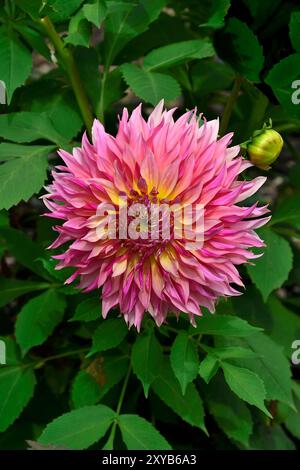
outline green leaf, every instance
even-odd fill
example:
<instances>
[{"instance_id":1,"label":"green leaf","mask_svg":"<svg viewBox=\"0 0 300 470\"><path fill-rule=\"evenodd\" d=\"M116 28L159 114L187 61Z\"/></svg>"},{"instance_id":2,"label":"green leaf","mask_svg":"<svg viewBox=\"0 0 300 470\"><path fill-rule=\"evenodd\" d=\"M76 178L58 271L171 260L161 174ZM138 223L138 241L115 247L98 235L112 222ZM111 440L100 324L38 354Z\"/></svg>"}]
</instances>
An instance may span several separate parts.
<instances>
[{"instance_id":1,"label":"green leaf","mask_svg":"<svg viewBox=\"0 0 300 470\"><path fill-rule=\"evenodd\" d=\"M285 420L284 421L285 426L290 433L297 438L300 439L300 385L294 381L293 386L295 398L295 405L296 411L292 410L289 410L288 414Z\"/></svg>"},{"instance_id":2,"label":"green leaf","mask_svg":"<svg viewBox=\"0 0 300 470\"><path fill-rule=\"evenodd\" d=\"M101 25L106 16L107 11L107 7L104 1L102 0L95 0L94 3L84 5L83 8L83 12L85 17L88 21L92 23L99 29Z\"/></svg>"},{"instance_id":3,"label":"green leaf","mask_svg":"<svg viewBox=\"0 0 300 470\"><path fill-rule=\"evenodd\" d=\"M161 372L158 378L153 382L152 387L154 391L165 404L169 407L186 422L201 429L206 432L204 420L204 412L202 400L196 388L192 383L188 385L184 397L182 394L180 386L170 366L169 361L165 360L163 364Z\"/></svg>"},{"instance_id":4,"label":"green leaf","mask_svg":"<svg viewBox=\"0 0 300 470\"><path fill-rule=\"evenodd\" d=\"M128 330L123 318L117 319L106 319L96 330L93 337L93 341L91 350L88 355L89 356L97 352L108 350L118 346L123 340L127 334Z\"/></svg>"},{"instance_id":5,"label":"green leaf","mask_svg":"<svg viewBox=\"0 0 300 470\"><path fill-rule=\"evenodd\" d=\"M9 31L2 27L0 29L0 78L5 82L7 93L8 104L10 104L12 96L16 88L22 85L28 77L31 71L32 65L32 59L30 51L25 47L22 44L11 30Z\"/></svg>"},{"instance_id":6,"label":"green leaf","mask_svg":"<svg viewBox=\"0 0 300 470\"><path fill-rule=\"evenodd\" d=\"M51 279L43 267L38 261L38 258L44 256L45 254L44 250L35 242L30 239L25 233L20 230L17 230L10 227L0 227L0 241L5 247L16 259L19 263L38 275L48 280ZM10 145L8 144L0 144L0 155L1 151L2 145Z\"/></svg>"},{"instance_id":7,"label":"green leaf","mask_svg":"<svg viewBox=\"0 0 300 470\"><path fill-rule=\"evenodd\" d=\"M21 9L26 13L35 18L39 17L39 13L42 12L43 4L42 6L43 0L15 0L15 2L18 6Z\"/></svg>"},{"instance_id":8,"label":"green leaf","mask_svg":"<svg viewBox=\"0 0 300 470\"><path fill-rule=\"evenodd\" d=\"M86 370L81 370L76 376L73 384L71 397L75 408L78 408L89 405L93 405L101 400L113 386L120 382L125 375L128 368L128 358L120 355L104 355L106 356L97 357L89 366Z\"/></svg>"},{"instance_id":9,"label":"green leaf","mask_svg":"<svg viewBox=\"0 0 300 470\"><path fill-rule=\"evenodd\" d=\"M257 332L261 330L261 328L254 327L244 320L240 319L240 318L228 315L214 315L208 314L196 319L197 325L198 326L194 327L190 326L189 330L189 334L195 336L198 334L206 334L222 336L235 336L242 337L250 335Z\"/></svg>"},{"instance_id":10,"label":"green leaf","mask_svg":"<svg viewBox=\"0 0 300 470\"><path fill-rule=\"evenodd\" d=\"M147 421L145 419L133 414L125 414L118 417L118 422L122 435L124 441L128 450L171 450L172 448L162 435Z\"/></svg>"},{"instance_id":11,"label":"green leaf","mask_svg":"<svg viewBox=\"0 0 300 470\"><path fill-rule=\"evenodd\" d=\"M283 347L286 355L289 360L291 356L291 345L296 338L300 338L300 316L296 314L281 303L279 299L274 296L271 296L268 301L269 312L270 318L270 328L267 330L273 340Z\"/></svg>"},{"instance_id":12,"label":"green leaf","mask_svg":"<svg viewBox=\"0 0 300 470\"><path fill-rule=\"evenodd\" d=\"M265 413L267 416L272 417L266 408L264 404L264 400L266 399L266 393L263 381L260 378L260 377L248 369L243 368L235 366L231 364L225 362L221 364L224 374L225 379L228 385L233 392L240 398L250 404L255 406Z\"/></svg>"},{"instance_id":13,"label":"green leaf","mask_svg":"<svg viewBox=\"0 0 300 470\"><path fill-rule=\"evenodd\" d=\"M59 417L47 425L39 439L40 444L50 444L67 448L73 450L79 450L87 448L102 438L105 434L112 423L115 416L114 411L103 405L98 405L94 406L89 406L74 410Z\"/></svg>"},{"instance_id":14,"label":"green leaf","mask_svg":"<svg viewBox=\"0 0 300 470\"><path fill-rule=\"evenodd\" d=\"M198 359L197 350L186 331L180 331L177 336L172 346L171 351L170 357L172 369L181 386L182 392L184 395L186 390L187 385L193 381L197 377L198 373Z\"/></svg>"},{"instance_id":15,"label":"green leaf","mask_svg":"<svg viewBox=\"0 0 300 470\"><path fill-rule=\"evenodd\" d=\"M6 279L4 278L0 280L0 307L5 305L14 299L24 294L38 290L46 289L49 285L48 283L44 283L31 281L25 281L14 279Z\"/></svg>"},{"instance_id":16,"label":"green leaf","mask_svg":"<svg viewBox=\"0 0 300 470\"><path fill-rule=\"evenodd\" d=\"M293 194L283 199L275 209L273 212L271 222L270 220L269 225L273 225L279 223L285 223L298 225L300 217L300 193L296 192Z\"/></svg>"},{"instance_id":17,"label":"green leaf","mask_svg":"<svg viewBox=\"0 0 300 470\"><path fill-rule=\"evenodd\" d=\"M210 10L210 13L208 21L200 25L203 26L208 27L216 29L223 27L224 23L224 20L227 14L230 7L231 0L213 0L212 3Z\"/></svg>"},{"instance_id":18,"label":"green leaf","mask_svg":"<svg viewBox=\"0 0 300 470\"><path fill-rule=\"evenodd\" d=\"M83 301L76 307L75 314L69 321L83 321L85 322L97 320L101 318L101 303L99 297L94 297L96 298L91 298Z\"/></svg>"},{"instance_id":19,"label":"green leaf","mask_svg":"<svg viewBox=\"0 0 300 470\"><path fill-rule=\"evenodd\" d=\"M290 364L288 360L284 355L282 349L269 337L261 333L249 337L241 339L221 339L227 344L243 347L249 347L257 356L256 360L250 359L235 359L234 363L239 366L249 369L260 377L263 381L266 391L266 396L267 400L278 400L292 407L294 406L291 391L292 386Z\"/></svg>"},{"instance_id":20,"label":"green leaf","mask_svg":"<svg viewBox=\"0 0 300 470\"><path fill-rule=\"evenodd\" d=\"M248 446L250 436L252 435L253 426L251 414L246 404L233 393L231 391L226 384L221 374L219 374L211 383L207 389L206 398L209 410L212 415L215 419L218 425L229 438L242 444Z\"/></svg>"},{"instance_id":21,"label":"green leaf","mask_svg":"<svg viewBox=\"0 0 300 470\"><path fill-rule=\"evenodd\" d=\"M263 49L259 43L257 38L250 28L246 24L235 18L230 18L225 29L223 34L218 38L217 45L222 58L223 58L241 75L254 82L260 82L260 73L263 67L264 63Z\"/></svg>"},{"instance_id":22,"label":"green leaf","mask_svg":"<svg viewBox=\"0 0 300 470\"><path fill-rule=\"evenodd\" d=\"M76 15L72 16L69 25L68 36L64 39L65 43L70 44L77 46L89 47L90 36L91 32L91 27L90 23L86 19L84 14L83 9L78 11Z\"/></svg>"},{"instance_id":23,"label":"green leaf","mask_svg":"<svg viewBox=\"0 0 300 470\"><path fill-rule=\"evenodd\" d=\"M172 76L154 72L149 72L136 66L137 65L127 63L121 66L121 71L126 82L137 96L145 101L155 105L162 99L168 100L172 100L180 95L180 88L178 83Z\"/></svg>"},{"instance_id":24,"label":"green leaf","mask_svg":"<svg viewBox=\"0 0 300 470\"><path fill-rule=\"evenodd\" d=\"M196 63L190 67L189 73L191 77L192 81L192 88L193 92L200 96L206 96L217 91L225 90L232 86L235 76L233 69L227 64L220 62L216 62L209 60L204 60Z\"/></svg>"},{"instance_id":25,"label":"green leaf","mask_svg":"<svg viewBox=\"0 0 300 470\"><path fill-rule=\"evenodd\" d=\"M287 111L290 119L292 115L300 119L300 105L299 107L300 99L299 87L300 73L300 53L290 55L274 65L265 79L265 82L270 85L274 93L282 106Z\"/></svg>"},{"instance_id":26,"label":"green leaf","mask_svg":"<svg viewBox=\"0 0 300 470\"><path fill-rule=\"evenodd\" d=\"M65 138L59 133L55 129L51 120L45 113L23 112L18 112L16 113L4 114L0 115L0 136L8 140L19 143L30 142L41 139L45 139L56 143L60 146L64 146L66 142Z\"/></svg>"},{"instance_id":27,"label":"green leaf","mask_svg":"<svg viewBox=\"0 0 300 470\"><path fill-rule=\"evenodd\" d=\"M6 366L0 368L0 394L1 398L0 405L0 432L5 431L15 420L21 413L26 406L33 395L36 382L34 373L32 369L21 364L14 366Z\"/></svg>"},{"instance_id":28,"label":"green leaf","mask_svg":"<svg viewBox=\"0 0 300 470\"><path fill-rule=\"evenodd\" d=\"M144 67L148 72L156 69L168 68L193 59L201 59L213 56L215 53L212 43L207 39L200 39L196 40L184 41L161 47L150 52L144 59Z\"/></svg>"},{"instance_id":29,"label":"green leaf","mask_svg":"<svg viewBox=\"0 0 300 470\"><path fill-rule=\"evenodd\" d=\"M48 164L47 155L53 148L47 146L43 147L39 146L36 150L35 145L30 148L26 148L24 154L15 158L9 158L9 147L5 163L0 166L0 209L4 208L8 209L22 200L27 201L31 196L39 191L45 182L47 175L46 171ZM12 152L21 152L25 146L20 146L21 148L17 150L15 144L0 144L2 146L13 146Z\"/></svg>"},{"instance_id":30,"label":"green leaf","mask_svg":"<svg viewBox=\"0 0 300 470\"><path fill-rule=\"evenodd\" d=\"M51 57L50 51L39 32L25 24L19 23L14 23L14 27L23 37L30 47L38 52L46 58L50 63Z\"/></svg>"},{"instance_id":31,"label":"green leaf","mask_svg":"<svg viewBox=\"0 0 300 470\"><path fill-rule=\"evenodd\" d=\"M82 83L89 98L91 102L96 113L98 105L100 100L101 80L101 75L99 72L99 64L100 58L99 58L96 50L92 48L77 47L74 51L74 56L78 69ZM111 94L116 93L118 88L116 83L111 81L111 75L117 71L118 76L120 73L116 69L108 74L108 82L111 86L107 87L106 93ZM104 98L106 99L106 95Z\"/></svg>"},{"instance_id":32,"label":"green leaf","mask_svg":"<svg viewBox=\"0 0 300 470\"><path fill-rule=\"evenodd\" d=\"M208 354L200 364L199 369L199 374L207 384L208 384L218 371L220 366L219 360L218 359L215 355L209 354Z\"/></svg>"},{"instance_id":33,"label":"green leaf","mask_svg":"<svg viewBox=\"0 0 300 470\"><path fill-rule=\"evenodd\" d=\"M69 1L61 0L47 0L46 4L44 2L42 13L43 17L44 16L48 15L53 22L63 22L67 20L80 6L83 2L83 0L67 0Z\"/></svg>"},{"instance_id":34,"label":"green leaf","mask_svg":"<svg viewBox=\"0 0 300 470\"><path fill-rule=\"evenodd\" d=\"M223 347L225 348L217 347L212 348L206 347L205 348L207 351L216 356L221 360L232 359L253 359L257 358L257 354L255 353L249 348L235 346L229 347L231 346L227 347Z\"/></svg>"},{"instance_id":35,"label":"green leaf","mask_svg":"<svg viewBox=\"0 0 300 470\"><path fill-rule=\"evenodd\" d=\"M287 279L290 271L293 265L293 256L291 248L289 244L286 240L267 228L259 231L261 238L265 241L266 247L264 250L264 255L260 258L255 260L255 266L248 266L247 268L249 275L254 283L262 294L265 302L273 290L282 286Z\"/></svg>"},{"instance_id":36,"label":"green leaf","mask_svg":"<svg viewBox=\"0 0 300 470\"><path fill-rule=\"evenodd\" d=\"M22 308L17 318L16 325L16 335L17 341L21 348L23 355L34 346L42 344L53 331L56 326L60 323L63 317L66 306L66 302L64 296L63 296L53 289L49 289L49 290L29 300Z\"/></svg>"},{"instance_id":37,"label":"green leaf","mask_svg":"<svg viewBox=\"0 0 300 470\"><path fill-rule=\"evenodd\" d=\"M250 442L250 446L251 450L261 450L265 451L272 450L296 450L295 445L292 441L286 434L282 428L279 424L275 424L272 426L267 427L262 425L254 429Z\"/></svg>"},{"instance_id":38,"label":"green leaf","mask_svg":"<svg viewBox=\"0 0 300 470\"><path fill-rule=\"evenodd\" d=\"M28 93L26 105L26 110L28 111L42 113L46 114L51 121L55 130L63 135L65 139L70 140L76 136L80 131L83 125L82 118L76 101L73 93L69 87L63 88L58 88L57 82L47 79L40 79L27 88Z\"/></svg>"},{"instance_id":39,"label":"green leaf","mask_svg":"<svg viewBox=\"0 0 300 470\"><path fill-rule=\"evenodd\" d=\"M132 349L132 364L134 372L143 384L144 391L146 398L148 395L149 387L158 375L159 375L163 358L161 347L155 336L153 328L144 335L138 335Z\"/></svg>"},{"instance_id":40,"label":"green leaf","mask_svg":"<svg viewBox=\"0 0 300 470\"><path fill-rule=\"evenodd\" d=\"M291 16L290 24L289 25L291 42L295 51L300 52L300 39L299 35L300 25L300 13L299 11L297 12L293 12Z\"/></svg>"},{"instance_id":41,"label":"green leaf","mask_svg":"<svg viewBox=\"0 0 300 470\"><path fill-rule=\"evenodd\" d=\"M142 0L137 0L136 2L114 1L107 2L108 9L105 24L105 36L104 47L106 58L106 64L111 65L116 56L124 47L128 42L146 30L149 24L155 20L159 15L161 10L167 4L166 0Z\"/></svg>"}]
</instances>

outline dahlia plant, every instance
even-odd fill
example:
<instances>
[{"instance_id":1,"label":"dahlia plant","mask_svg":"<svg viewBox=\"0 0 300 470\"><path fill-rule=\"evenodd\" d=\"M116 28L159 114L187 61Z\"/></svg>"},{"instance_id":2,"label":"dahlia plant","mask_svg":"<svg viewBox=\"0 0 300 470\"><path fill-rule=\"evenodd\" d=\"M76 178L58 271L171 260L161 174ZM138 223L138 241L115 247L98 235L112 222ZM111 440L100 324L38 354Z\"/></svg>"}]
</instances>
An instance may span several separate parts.
<instances>
[{"instance_id":1,"label":"dahlia plant","mask_svg":"<svg viewBox=\"0 0 300 470\"><path fill-rule=\"evenodd\" d=\"M154 464L168 454L168 464L200 463L199 450L291 450L299 447L300 418L299 215L300 46L298 2L236 0L2 0L0 8L0 449L93 450L102 451L83 455L103 464L136 465L138 456L125 451L147 450ZM21 454L25 460L37 454Z\"/></svg>"}]
</instances>

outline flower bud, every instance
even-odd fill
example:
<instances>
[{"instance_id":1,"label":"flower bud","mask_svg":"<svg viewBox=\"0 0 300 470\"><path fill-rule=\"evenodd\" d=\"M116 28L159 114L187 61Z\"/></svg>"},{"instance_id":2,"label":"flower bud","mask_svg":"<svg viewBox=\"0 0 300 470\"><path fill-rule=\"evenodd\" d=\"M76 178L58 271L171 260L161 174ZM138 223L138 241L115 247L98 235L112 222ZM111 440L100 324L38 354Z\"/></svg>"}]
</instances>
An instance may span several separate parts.
<instances>
[{"instance_id":1,"label":"flower bud","mask_svg":"<svg viewBox=\"0 0 300 470\"><path fill-rule=\"evenodd\" d=\"M250 159L253 164L260 168L264 170L269 170L270 166L278 157L282 149L283 145L283 140L281 136L278 132L273 129L267 127L255 135L255 133L253 137L250 142L247 146L247 151Z\"/></svg>"}]
</instances>

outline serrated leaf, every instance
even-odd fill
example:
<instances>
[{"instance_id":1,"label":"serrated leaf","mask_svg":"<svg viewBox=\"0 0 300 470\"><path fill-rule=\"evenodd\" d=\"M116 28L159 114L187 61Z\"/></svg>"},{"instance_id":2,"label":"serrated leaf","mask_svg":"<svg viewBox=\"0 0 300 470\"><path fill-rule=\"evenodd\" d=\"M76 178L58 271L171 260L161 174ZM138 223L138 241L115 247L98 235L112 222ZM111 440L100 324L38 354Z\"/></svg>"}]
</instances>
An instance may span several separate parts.
<instances>
[{"instance_id":1,"label":"serrated leaf","mask_svg":"<svg viewBox=\"0 0 300 470\"><path fill-rule=\"evenodd\" d=\"M83 9L77 12L76 15L72 16L69 25L68 36L64 39L65 43L70 44L77 46L89 47L89 43L91 31L91 27L90 23L86 19L84 14Z\"/></svg>"},{"instance_id":2,"label":"serrated leaf","mask_svg":"<svg viewBox=\"0 0 300 470\"><path fill-rule=\"evenodd\" d=\"M272 217L268 225L273 225L279 223L285 223L298 225L300 218L300 192L296 192L291 195L285 198L280 202L273 212Z\"/></svg>"},{"instance_id":3,"label":"serrated leaf","mask_svg":"<svg viewBox=\"0 0 300 470\"><path fill-rule=\"evenodd\" d=\"M152 0L150 3L149 0L137 0L136 2L116 1L109 1L107 4L108 9L105 24L105 36L104 47L107 64L111 64L116 56L124 47L128 42L146 30L149 24L155 20L166 3L166 0Z\"/></svg>"},{"instance_id":4,"label":"serrated leaf","mask_svg":"<svg viewBox=\"0 0 300 470\"><path fill-rule=\"evenodd\" d=\"M213 56L215 53L212 43L206 39L198 39L196 40L184 41L164 46L150 52L144 59L144 68L149 71L171 67L192 59L200 59Z\"/></svg>"},{"instance_id":5,"label":"serrated leaf","mask_svg":"<svg viewBox=\"0 0 300 470\"><path fill-rule=\"evenodd\" d=\"M128 330L123 318L117 319L106 319L96 330L93 337L93 341L91 350L88 355L89 356L95 353L106 350L111 349L118 346L123 340L127 334Z\"/></svg>"},{"instance_id":6,"label":"serrated leaf","mask_svg":"<svg viewBox=\"0 0 300 470\"><path fill-rule=\"evenodd\" d=\"M174 374L168 361L165 359L162 367L162 371L158 378L153 382L152 387L154 391L165 404L169 407L186 422L201 429L206 432L204 420L204 412L202 400L196 388L192 383L188 385L184 397L182 394L180 386Z\"/></svg>"},{"instance_id":7,"label":"serrated leaf","mask_svg":"<svg viewBox=\"0 0 300 470\"><path fill-rule=\"evenodd\" d=\"M30 27L23 23L14 23L14 27L21 35L30 46L30 47L38 52L46 58L50 63L51 57L50 51L45 42L43 37L34 29Z\"/></svg>"},{"instance_id":8,"label":"serrated leaf","mask_svg":"<svg viewBox=\"0 0 300 470\"><path fill-rule=\"evenodd\" d=\"M83 7L83 12L85 17L89 22L93 23L96 27L100 28L100 27L102 23L105 18L107 12L107 8L106 3L102 0L95 0L94 3L89 4L85 4Z\"/></svg>"},{"instance_id":9,"label":"serrated leaf","mask_svg":"<svg viewBox=\"0 0 300 470\"><path fill-rule=\"evenodd\" d=\"M89 406L74 410L59 417L46 426L39 439L40 444L49 444L62 446L72 450L79 450L87 448L102 438L112 423L116 413L105 405L97 405L95 406Z\"/></svg>"},{"instance_id":10,"label":"serrated leaf","mask_svg":"<svg viewBox=\"0 0 300 470\"><path fill-rule=\"evenodd\" d=\"M54 80L44 79L40 79L27 88L28 95L25 103L27 111L42 113L46 114L51 121L56 131L62 134L66 140L72 140L80 131L83 125L82 118L76 101L73 93L69 87L63 88L58 88L57 84Z\"/></svg>"},{"instance_id":11,"label":"serrated leaf","mask_svg":"<svg viewBox=\"0 0 300 470\"><path fill-rule=\"evenodd\" d=\"M295 405L296 411L292 410L289 410L287 415L284 421L285 426L290 433L297 438L300 439L300 387L299 383L293 382L293 389L295 397Z\"/></svg>"},{"instance_id":12,"label":"serrated leaf","mask_svg":"<svg viewBox=\"0 0 300 470\"><path fill-rule=\"evenodd\" d=\"M224 20L226 16L230 6L231 0L213 0L211 6L209 14L209 19L205 23L200 25L203 26L213 28L215 29L223 27L224 23Z\"/></svg>"},{"instance_id":13,"label":"serrated leaf","mask_svg":"<svg viewBox=\"0 0 300 470\"><path fill-rule=\"evenodd\" d=\"M300 13L299 11L297 12L293 12L291 16L290 23L289 22L290 37L293 47L295 51L300 52L300 38L299 34L300 28Z\"/></svg>"},{"instance_id":14,"label":"serrated leaf","mask_svg":"<svg viewBox=\"0 0 300 470\"><path fill-rule=\"evenodd\" d=\"M207 390L206 399L210 412L215 419L218 425L229 438L237 442L243 443L247 448L253 428L253 424L251 414L246 404L235 395L227 386L221 374L219 374L210 384Z\"/></svg>"},{"instance_id":15,"label":"serrated leaf","mask_svg":"<svg viewBox=\"0 0 300 470\"><path fill-rule=\"evenodd\" d=\"M24 305L19 314L16 323L16 335L17 341L21 348L23 355L34 346L42 344L54 330L58 323L60 323L63 317L66 306L65 297L53 289L49 289L49 290L36 297L32 298Z\"/></svg>"},{"instance_id":16,"label":"serrated leaf","mask_svg":"<svg viewBox=\"0 0 300 470\"><path fill-rule=\"evenodd\" d=\"M0 403L0 432L5 431L15 420L21 413L28 403L33 394L36 382L33 370L29 367L24 366L24 364L13 366L0 367L0 394L1 398Z\"/></svg>"},{"instance_id":17,"label":"serrated leaf","mask_svg":"<svg viewBox=\"0 0 300 470\"><path fill-rule=\"evenodd\" d=\"M172 100L180 95L180 88L178 83L172 76L154 72L149 72L133 64L126 63L121 66L121 71L126 82L132 89L135 94L142 99L154 105L158 103L161 99Z\"/></svg>"},{"instance_id":18,"label":"serrated leaf","mask_svg":"<svg viewBox=\"0 0 300 470\"><path fill-rule=\"evenodd\" d=\"M69 321L82 321L86 322L96 320L101 318L101 306L100 299L95 297L96 298L91 298L83 301L76 307L75 314Z\"/></svg>"},{"instance_id":19,"label":"serrated leaf","mask_svg":"<svg viewBox=\"0 0 300 470\"><path fill-rule=\"evenodd\" d=\"M49 147L40 148L36 149L32 145L31 152L27 151L23 156L16 158L7 160L4 164L0 165L0 209L4 208L8 209L22 200L27 201L30 197L41 189L47 177L47 172L46 172L48 164L47 156L49 152Z\"/></svg>"},{"instance_id":20,"label":"serrated leaf","mask_svg":"<svg viewBox=\"0 0 300 470\"><path fill-rule=\"evenodd\" d=\"M125 414L118 417L118 422L122 435L124 441L128 450L171 450L172 448L163 436L156 430L152 424L139 416L131 414Z\"/></svg>"},{"instance_id":21,"label":"serrated leaf","mask_svg":"<svg viewBox=\"0 0 300 470\"><path fill-rule=\"evenodd\" d=\"M221 364L224 374L225 379L228 385L233 392L240 398L248 403L257 407L262 411L268 416L271 417L271 415L265 406L264 401L266 398L266 393L263 381L261 380L259 376L252 372L251 370L235 366L231 364L225 362Z\"/></svg>"},{"instance_id":22,"label":"serrated leaf","mask_svg":"<svg viewBox=\"0 0 300 470\"><path fill-rule=\"evenodd\" d=\"M219 360L216 356L209 354L201 361L199 368L199 374L207 384L208 384L218 371L220 366Z\"/></svg>"},{"instance_id":23,"label":"serrated leaf","mask_svg":"<svg viewBox=\"0 0 300 470\"><path fill-rule=\"evenodd\" d=\"M292 116L300 118L300 105L299 107L300 99L300 53L296 53L288 56L273 66L264 81L269 85L270 85L274 93L282 106L289 114L289 118Z\"/></svg>"},{"instance_id":24,"label":"serrated leaf","mask_svg":"<svg viewBox=\"0 0 300 470\"><path fill-rule=\"evenodd\" d=\"M6 279L4 278L0 280L0 307L5 305L14 299L20 296L33 291L46 289L50 284L45 283L30 281L26 281L14 279Z\"/></svg>"},{"instance_id":25,"label":"serrated leaf","mask_svg":"<svg viewBox=\"0 0 300 470\"><path fill-rule=\"evenodd\" d=\"M260 82L260 73L263 67L264 63L263 49L259 43L257 38L251 29L244 23L236 18L230 18L223 33L221 35L217 42L218 48L222 58L224 58L239 74L254 82Z\"/></svg>"},{"instance_id":26,"label":"serrated leaf","mask_svg":"<svg viewBox=\"0 0 300 470\"><path fill-rule=\"evenodd\" d=\"M128 358L123 356L115 355L104 355L96 358L85 370L81 370L76 376L73 384L71 397L75 408L78 408L89 405L93 405L101 400L113 386L120 382L125 375L128 368Z\"/></svg>"},{"instance_id":27,"label":"serrated leaf","mask_svg":"<svg viewBox=\"0 0 300 470\"><path fill-rule=\"evenodd\" d=\"M179 382L181 386L182 392L184 395L186 390L187 385L193 381L197 377L198 373L198 357L196 348L189 337L186 331L180 331L177 336L172 346L170 356L171 364L173 371Z\"/></svg>"},{"instance_id":28,"label":"serrated leaf","mask_svg":"<svg viewBox=\"0 0 300 470\"><path fill-rule=\"evenodd\" d=\"M279 424L273 424L275 425L267 427L262 425L255 427L252 435L250 441L250 449L253 450L273 451L278 450L295 450L295 445L291 439L287 435Z\"/></svg>"},{"instance_id":29,"label":"serrated leaf","mask_svg":"<svg viewBox=\"0 0 300 470\"><path fill-rule=\"evenodd\" d=\"M253 352L257 354L256 360L248 359L238 359L234 360L234 364L249 369L259 376L263 381L266 391L266 398L269 400L278 400L292 407L294 406L292 398L291 387L292 387L291 376L290 363L283 353L282 349L269 337L261 333L250 337L239 339L234 339L222 338L222 342L232 345L251 348Z\"/></svg>"},{"instance_id":30,"label":"serrated leaf","mask_svg":"<svg viewBox=\"0 0 300 470\"><path fill-rule=\"evenodd\" d=\"M69 1L61 0L47 0L47 3L43 2L44 9L42 11L43 17L48 15L53 22L63 22L67 20L80 6L83 2L83 0L67 0Z\"/></svg>"},{"instance_id":31,"label":"serrated leaf","mask_svg":"<svg viewBox=\"0 0 300 470\"><path fill-rule=\"evenodd\" d=\"M0 27L0 74L1 80L5 82L7 93L8 104L10 104L12 96L16 88L22 85L28 77L31 71L32 65L32 59L30 51L22 44L12 30L8 31L5 27Z\"/></svg>"},{"instance_id":32,"label":"serrated leaf","mask_svg":"<svg viewBox=\"0 0 300 470\"><path fill-rule=\"evenodd\" d=\"M21 112L0 115L0 136L8 140L19 143L26 143L41 139L45 139L56 143L62 147L67 143L66 139L61 134L56 131L50 118L44 113L38 113L21 111Z\"/></svg>"},{"instance_id":33,"label":"serrated leaf","mask_svg":"<svg viewBox=\"0 0 300 470\"><path fill-rule=\"evenodd\" d=\"M145 395L147 398L150 385L160 373L163 358L162 349L155 336L153 329L152 329L143 336L138 336L132 348L132 361L133 371L141 381L143 385Z\"/></svg>"},{"instance_id":34,"label":"serrated leaf","mask_svg":"<svg viewBox=\"0 0 300 470\"><path fill-rule=\"evenodd\" d=\"M269 229L261 229L259 234L265 242L266 246L262 257L255 260L255 266L248 266L247 269L252 280L262 294L265 302L267 300L271 292L275 289L281 287L288 277L289 273L292 268L293 262L293 256L291 248L287 241Z\"/></svg>"},{"instance_id":35,"label":"serrated leaf","mask_svg":"<svg viewBox=\"0 0 300 470\"><path fill-rule=\"evenodd\" d=\"M189 327L189 334L193 335L202 334L206 334L222 336L235 336L242 337L246 336L251 335L261 330L261 328L254 327L244 320L234 316L226 315L213 315L209 314L202 317L196 319L197 325L196 327Z\"/></svg>"},{"instance_id":36,"label":"serrated leaf","mask_svg":"<svg viewBox=\"0 0 300 470\"><path fill-rule=\"evenodd\" d=\"M35 242L30 239L25 233L20 230L17 230L10 227L0 227L0 240L8 251L14 256L19 263L26 267L33 272L44 278L48 280L51 279L50 277L38 261L38 257L44 256L44 250ZM1 146L7 144L0 144L0 156L1 154ZM0 158L1 161L1 155Z\"/></svg>"},{"instance_id":37,"label":"serrated leaf","mask_svg":"<svg viewBox=\"0 0 300 470\"><path fill-rule=\"evenodd\" d=\"M232 359L253 359L257 358L257 354L255 353L249 348L235 346L229 347L225 347L224 348L218 347L211 348L207 347L205 347L206 350L217 357L221 360Z\"/></svg>"}]
</instances>

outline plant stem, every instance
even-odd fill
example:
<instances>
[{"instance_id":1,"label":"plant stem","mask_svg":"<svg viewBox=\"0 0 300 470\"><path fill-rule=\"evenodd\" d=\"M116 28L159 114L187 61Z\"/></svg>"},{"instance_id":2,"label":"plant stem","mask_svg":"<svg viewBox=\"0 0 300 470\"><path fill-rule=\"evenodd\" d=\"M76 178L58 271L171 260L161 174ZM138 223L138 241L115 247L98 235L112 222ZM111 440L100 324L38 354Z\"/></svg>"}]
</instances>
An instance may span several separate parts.
<instances>
[{"instance_id":1,"label":"plant stem","mask_svg":"<svg viewBox=\"0 0 300 470\"><path fill-rule=\"evenodd\" d=\"M241 76L237 75L235 81L224 110L221 122L220 129L220 135L222 136L226 133L235 104L240 90L243 79Z\"/></svg>"},{"instance_id":2,"label":"plant stem","mask_svg":"<svg viewBox=\"0 0 300 470\"><path fill-rule=\"evenodd\" d=\"M117 427L118 421L118 417L120 414L127 387L129 379L131 372L131 364L130 362L127 372L118 402L116 410L116 416L114 420L108 440L105 446L105 450L113 450L113 445Z\"/></svg>"},{"instance_id":3,"label":"plant stem","mask_svg":"<svg viewBox=\"0 0 300 470\"><path fill-rule=\"evenodd\" d=\"M93 120L90 104L82 83L77 66L72 53L70 49L64 44L51 21L47 16L39 20L46 31L48 36L52 42L55 49L66 71L72 87L88 133L91 135L91 131Z\"/></svg>"},{"instance_id":4,"label":"plant stem","mask_svg":"<svg viewBox=\"0 0 300 470\"><path fill-rule=\"evenodd\" d=\"M37 368L42 367L46 362L58 359L75 355L86 352L90 349L88 348L83 348L79 349L76 349L71 351L67 351L63 353L58 354L46 357L47 358L42 358L37 361L36 360L35 367ZM28 364L31 365L33 364Z\"/></svg>"},{"instance_id":5,"label":"plant stem","mask_svg":"<svg viewBox=\"0 0 300 470\"><path fill-rule=\"evenodd\" d=\"M104 102L105 88L108 75L109 71L109 66L105 65L104 67L103 74L101 82L101 86L99 103L97 111L97 116L99 116L99 119L103 125L105 125L104 106Z\"/></svg>"}]
</instances>

